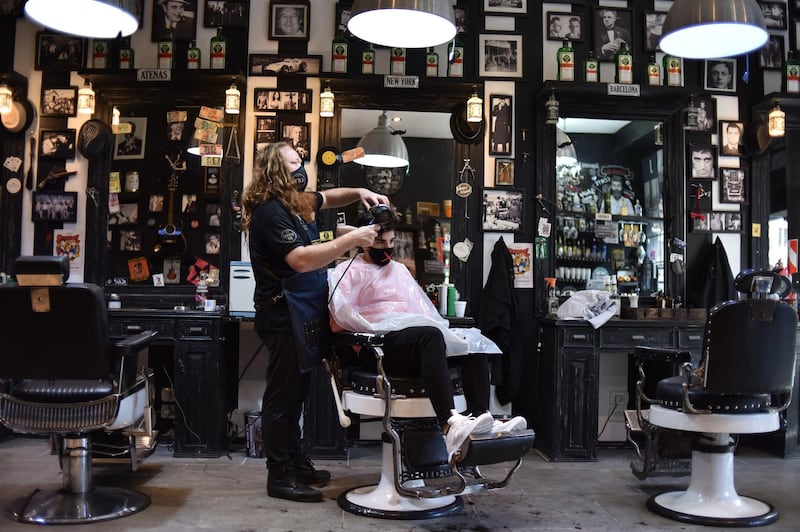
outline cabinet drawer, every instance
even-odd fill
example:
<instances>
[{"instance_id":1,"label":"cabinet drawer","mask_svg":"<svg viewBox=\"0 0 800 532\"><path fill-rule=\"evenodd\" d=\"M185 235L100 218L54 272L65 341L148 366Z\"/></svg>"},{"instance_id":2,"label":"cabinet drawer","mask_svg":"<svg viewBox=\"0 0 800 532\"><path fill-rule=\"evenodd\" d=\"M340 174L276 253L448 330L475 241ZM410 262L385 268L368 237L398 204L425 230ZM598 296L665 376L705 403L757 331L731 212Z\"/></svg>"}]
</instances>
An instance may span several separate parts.
<instances>
[{"instance_id":1,"label":"cabinet drawer","mask_svg":"<svg viewBox=\"0 0 800 532\"><path fill-rule=\"evenodd\" d=\"M570 347L591 347L593 343L594 330L590 328L573 328L567 327L563 329L564 338L563 345Z\"/></svg>"},{"instance_id":2,"label":"cabinet drawer","mask_svg":"<svg viewBox=\"0 0 800 532\"><path fill-rule=\"evenodd\" d=\"M216 330L214 321L181 321L179 324L179 329L178 333L180 339L193 338L202 338L207 339L215 337Z\"/></svg>"},{"instance_id":3,"label":"cabinet drawer","mask_svg":"<svg viewBox=\"0 0 800 532\"><path fill-rule=\"evenodd\" d=\"M678 330L678 348L701 348L703 339L703 329L699 329L695 330Z\"/></svg>"},{"instance_id":4,"label":"cabinet drawer","mask_svg":"<svg viewBox=\"0 0 800 532\"><path fill-rule=\"evenodd\" d=\"M615 347L632 347L642 345L650 346L669 347L673 347L673 328L610 328L612 329L600 330L600 348Z\"/></svg>"},{"instance_id":5,"label":"cabinet drawer","mask_svg":"<svg viewBox=\"0 0 800 532\"><path fill-rule=\"evenodd\" d=\"M111 320L109 327L111 336L131 336L147 330L153 330L158 332L157 338L170 339L174 339L174 322L171 320Z\"/></svg>"}]
</instances>

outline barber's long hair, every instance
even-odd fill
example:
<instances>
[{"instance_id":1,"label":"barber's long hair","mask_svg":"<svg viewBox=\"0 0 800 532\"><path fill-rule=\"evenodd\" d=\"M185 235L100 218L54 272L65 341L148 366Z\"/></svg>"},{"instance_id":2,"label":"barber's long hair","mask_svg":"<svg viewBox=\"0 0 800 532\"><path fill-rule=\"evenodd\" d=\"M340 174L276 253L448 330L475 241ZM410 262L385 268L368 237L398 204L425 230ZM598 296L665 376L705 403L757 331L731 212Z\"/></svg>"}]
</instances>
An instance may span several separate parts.
<instances>
[{"instance_id":1,"label":"barber's long hair","mask_svg":"<svg viewBox=\"0 0 800 532\"><path fill-rule=\"evenodd\" d=\"M293 178L287 169L280 151L282 147L290 145L284 142L269 144L264 150L259 151L256 157L252 178L243 195L243 215L242 226L244 231L248 231L252 219L252 215L256 208L274 198L287 208L291 214L301 216L307 223L313 221L313 215L316 205L316 199L314 194L296 191Z\"/></svg>"}]
</instances>

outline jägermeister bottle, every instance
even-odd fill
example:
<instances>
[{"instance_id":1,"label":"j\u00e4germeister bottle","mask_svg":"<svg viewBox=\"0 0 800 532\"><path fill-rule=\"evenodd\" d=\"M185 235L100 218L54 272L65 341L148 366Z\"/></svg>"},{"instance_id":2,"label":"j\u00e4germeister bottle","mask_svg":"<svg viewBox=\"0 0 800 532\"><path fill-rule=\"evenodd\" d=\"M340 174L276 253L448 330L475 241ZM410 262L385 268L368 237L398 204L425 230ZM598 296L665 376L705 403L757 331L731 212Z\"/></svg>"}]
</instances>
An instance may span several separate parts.
<instances>
[{"instance_id":1,"label":"j\u00e4germeister bottle","mask_svg":"<svg viewBox=\"0 0 800 532\"><path fill-rule=\"evenodd\" d=\"M615 57L616 74L615 79L616 83L625 84L629 84L633 83L633 61L631 53L628 49L627 45L623 40Z\"/></svg>"},{"instance_id":2,"label":"j\u00e4germeister bottle","mask_svg":"<svg viewBox=\"0 0 800 532\"><path fill-rule=\"evenodd\" d=\"M594 54L594 52L590 50L587 54L586 59L584 60L585 82L595 83L599 81L599 64L597 59Z\"/></svg>"},{"instance_id":3,"label":"j\u00e4germeister bottle","mask_svg":"<svg viewBox=\"0 0 800 532\"><path fill-rule=\"evenodd\" d=\"M405 75L406 61L406 52L405 48L395 47L391 48L390 67L390 75Z\"/></svg>"},{"instance_id":4,"label":"j\u00e4germeister bottle","mask_svg":"<svg viewBox=\"0 0 800 532\"><path fill-rule=\"evenodd\" d=\"M332 46L331 50L332 54L331 65L331 72L336 73L347 73L348 42L341 32L338 32L332 42Z\"/></svg>"},{"instance_id":5,"label":"j\u00e4germeister bottle","mask_svg":"<svg viewBox=\"0 0 800 532\"><path fill-rule=\"evenodd\" d=\"M217 28L217 34L213 36L210 41L210 69L225 69L226 55L226 43L221 28Z\"/></svg>"},{"instance_id":6,"label":"j\u00e4germeister bottle","mask_svg":"<svg viewBox=\"0 0 800 532\"><path fill-rule=\"evenodd\" d=\"M158 44L157 60L158 68L165 69L173 69L174 43L170 35L165 35L159 40Z\"/></svg>"},{"instance_id":7,"label":"j\u00e4germeister bottle","mask_svg":"<svg viewBox=\"0 0 800 532\"><path fill-rule=\"evenodd\" d=\"M361 62L361 70L362 74L370 75L374 74L375 58L375 53L371 46L372 45L367 44L367 48L362 51Z\"/></svg>"},{"instance_id":8,"label":"j\u00e4germeister bottle","mask_svg":"<svg viewBox=\"0 0 800 532\"><path fill-rule=\"evenodd\" d=\"M196 45L196 41L190 41L189 46L187 50L187 70L196 70L200 69L201 61L201 51Z\"/></svg>"},{"instance_id":9,"label":"j\u00e4germeister bottle","mask_svg":"<svg viewBox=\"0 0 800 532\"><path fill-rule=\"evenodd\" d=\"M800 60L798 60L797 53L796 51L789 51L784 70L784 76L785 80L784 84L786 93L800 93Z\"/></svg>"},{"instance_id":10,"label":"j\u00e4germeister bottle","mask_svg":"<svg viewBox=\"0 0 800 532\"><path fill-rule=\"evenodd\" d=\"M426 55L426 59L425 72L427 77L438 77L439 58L438 53L436 53L433 47L430 47Z\"/></svg>"},{"instance_id":11,"label":"j\u00e4germeister bottle","mask_svg":"<svg viewBox=\"0 0 800 532\"><path fill-rule=\"evenodd\" d=\"M104 69L108 68L108 64L107 60L108 56L108 43L104 40L93 40L93 61L92 65L94 69Z\"/></svg>"},{"instance_id":12,"label":"j\u00e4germeister bottle","mask_svg":"<svg viewBox=\"0 0 800 532\"><path fill-rule=\"evenodd\" d=\"M663 84L666 86L678 87L683 86L681 62L681 58L665 54L663 59L664 79Z\"/></svg>"},{"instance_id":13,"label":"j\u00e4germeister bottle","mask_svg":"<svg viewBox=\"0 0 800 532\"><path fill-rule=\"evenodd\" d=\"M450 58L448 65L448 77L464 77L464 48L457 40L452 42L450 48L451 53L449 54Z\"/></svg>"},{"instance_id":14,"label":"j\u00e4germeister bottle","mask_svg":"<svg viewBox=\"0 0 800 532\"><path fill-rule=\"evenodd\" d=\"M121 39L118 54L118 63L119 69L131 69L135 68L134 59L134 51L131 47L130 38L126 37L126 38Z\"/></svg>"},{"instance_id":15,"label":"j\u00e4germeister bottle","mask_svg":"<svg viewBox=\"0 0 800 532\"><path fill-rule=\"evenodd\" d=\"M574 51L569 40L564 40L561 46L557 52L557 58L558 68L557 79L563 81L575 81L575 62Z\"/></svg>"},{"instance_id":16,"label":"j\u00e4germeister bottle","mask_svg":"<svg viewBox=\"0 0 800 532\"><path fill-rule=\"evenodd\" d=\"M658 86L661 84L660 75L660 67L656 60L655 55L651 55L650 60L647 66L647 79L648 85L654 86Z\"/></svg>"}]
</instances>

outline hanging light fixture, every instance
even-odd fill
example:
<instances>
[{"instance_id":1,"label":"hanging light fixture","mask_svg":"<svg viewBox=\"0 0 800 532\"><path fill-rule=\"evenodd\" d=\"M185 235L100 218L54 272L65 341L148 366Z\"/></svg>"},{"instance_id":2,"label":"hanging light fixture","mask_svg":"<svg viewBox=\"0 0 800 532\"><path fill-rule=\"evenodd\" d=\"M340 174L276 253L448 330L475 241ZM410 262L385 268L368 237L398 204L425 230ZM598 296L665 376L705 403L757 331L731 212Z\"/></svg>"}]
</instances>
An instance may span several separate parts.
<instances>
[{"instance_id":1,"label":"hanging light fixture","mask_svg":"<svg viewBox=\"0 0 800 532\"><path fill-rule=\"evenodd\" d=\"M474 87L472 95L467 101L466 113L468 122L481 122L483 118L483 100L478 96L476 87Z\"/></svg>"},{"instance_id":2,"label":"hanging light fixture","mask_svg":"<svg viewBox=\"0 0 800 532\"><path fill-rule=\"evenodd\" d=\"M4 114L10 112L12 108L13 98L13 93L10 87L5 84L0 84L0 114Z\"/></svg>"},{"instance_id":3,"label":"hanging light fixture","mask_svg":"<svg viewBox=\"0 0 800 532\"><path fill-rule=\"evenodd\" d=\"M702 59L737 56L763 47L768 39L765 22L760 6L753 0L675 0L670 9L662 27L662 36L659 46L665 53L683 58Z\"/></svg>"},{"instance_id":4,"label":"hanging light fixture","mask_svg":"<svg viewBox=\"0 0 800 532\"><path fill-rule=\"evenodd\" d=\"M320 95L320 117L333 117L334 115L335 104L334 102L335 98L333 94L329 85L328 84Z\"/></svg>"},{"instance_id":5,"label":"hanging light fixture","mask_svg":"<svg viewBox=\"0 0 800 532\"><path fill-rule=\"evenodd\" d=\"M78 94L78 99L77 110L78 114L87 114L92 115L95 111L95 94L88 79L86 80L84 86L79 89Z\"/></svg>"},{"instance_id":6,"label":"hanging light fixture","mask_svg":"<svg viewBox=\"0 0 800 532\"><path fill-rule=\"evenodd\" d=\"M573 142L566 132L559 127L556 127L556 145L557 149L556 158L556 162L559 166L564 165L569 166L574 165L577 161L577 154Z\"/></svg>"},{"instance_id":7,"label":"hanging light fixture","mask_svg":"<svg viewBox=\"0 0 800 532\"><path fill-rule=\"evenodd\" d=\"M26 15L30 18L48 28L69 34L86 37L111 39L121 34L124 38L134 33L139 27L138 17L142 2L135 0L28 0L24 8Z\"/></svg>"},{"instance_id":8,"label":"hanging light fixture","mask_svg":"<svg viewBox=\"0 0 800 532\"><path fill-rule=\"evenodd\" d=\"M545 123L550 125L554 125L558 123L559 115L559 103L556 99L553 91L545 103L546 117Z\"/></svg>"},{"instance_id":9,"label":"hanging light fixture","mask_svg":"<svg viewBox=\"0 0 800 532\"><path fill-rule=\"evenodd\" d=\"M783 137L785 133L785 112L780 107L778 102L776 101L774 109L768 114L768 132L770 137Z\"/></svg>"},{"instance_id":10,"label":"hanging light fixture","mask_svg":"<svg viewBox=\"0 0 800 532\"><path fill-rule=\"evenodd\" d=\"M363 41L391 47L416 48L425 48L439 45L452 40L456 34L455 18L452 0L354 0L351 10L351 17L348 22L348 30Z\"/></svg>"},{"instance_id":11,"label":"hanging light fixture","mask_svg":"<svg viewBox=\"0 0 800 532\"><path fill-rule=\"evenodd\" d=\"M240 114L240 92L234 83L232 83L229 89L226 90L225 95L225 112L229 114Z\"/></svg>"},{"instance_id":12,"label":"hanging light fixture","mask_svg":"<svg viewBox=\"0 0 800 532\"><path fill-rule=\"evenodd\" d=\"M357 147L363 148L366 155L353 161L364 166L369 166L387 168L395 168L407 166L409 162L408 150L400 134L388 127L388 117L384 110L378 120L378 125L359 140Z\"/></svg>"}]
</instances>

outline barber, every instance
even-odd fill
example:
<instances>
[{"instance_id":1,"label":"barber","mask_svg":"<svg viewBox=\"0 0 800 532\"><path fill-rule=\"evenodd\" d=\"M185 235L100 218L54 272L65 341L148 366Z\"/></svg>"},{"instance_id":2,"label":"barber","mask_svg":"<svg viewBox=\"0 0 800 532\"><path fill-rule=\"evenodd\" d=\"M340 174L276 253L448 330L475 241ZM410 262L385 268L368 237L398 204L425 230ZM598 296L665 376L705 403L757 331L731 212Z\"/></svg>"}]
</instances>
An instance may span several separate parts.
<instances>
[{"instance_id":1,"label":"barber","mask_svg":"<svg viewBox=\"0 0 800 532\"><path fill-rule=\"evenodd\" d=\"M330 472L315 469L311 461L302 453L299 421L310 384L310 371L327 351L327 265L351 248L372 246L381 226L366 226L351 230L340 236L321 238L315 220L319 209L342 207L359 201L367 208L379 204L389 204L388 198L361 188L339 188L318 192L305 192L308 181L301 156L288 144L281 142L270 145L257 155L253 177L243 196L243 228L246 232L256 285L254 298L256 307L255 330L268 349L265 389L261 413L263 447L268 469L267 492L269 496L303 502L322 501L322 493L308 485L329 481ZM297 326L292 323L313 324L309 327Z\"/></svg>"}]
</instances>

